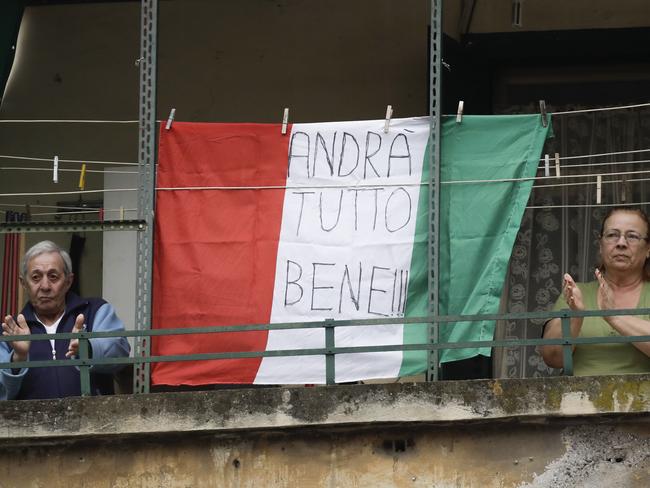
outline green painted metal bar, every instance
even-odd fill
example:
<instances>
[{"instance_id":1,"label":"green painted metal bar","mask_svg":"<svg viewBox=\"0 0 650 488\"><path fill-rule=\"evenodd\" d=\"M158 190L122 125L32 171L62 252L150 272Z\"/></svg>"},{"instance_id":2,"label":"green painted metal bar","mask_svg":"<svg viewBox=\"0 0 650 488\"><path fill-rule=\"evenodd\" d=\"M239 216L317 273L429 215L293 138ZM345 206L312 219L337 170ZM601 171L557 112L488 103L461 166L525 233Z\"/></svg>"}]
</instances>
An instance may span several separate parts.
<instances>
[{"instance_id":1,"label":"green painted metal bar","mask_svg":"<svg viewBox=\"0 0 650 488\"><path fill-rule=\"evenodd\" d=\"M437 344L422 343L373 346L356 346L348 348L334 347L331 350L338 354L343 350L347 352L372 352L396 350L412 350L436 348L444 349L449 348L498 347L504 347L530 345L564 345L568 342L575 345L584 344L617 343L650 342L650 335L641 335L639 336L608 336L547 339L541 338L493 340L460 342L441 342ZM55 339L57 335L68 336L73 334L53 334L42 337L40 334L36 336L32 335L5 337L0 337L0 342L29 339L33 341ZM324 354L328 352L328 348L319 348L315 349L297 349L284 351L309 351L304 353L298 353L294 355ZM91 358L93 364L118 364L120 360L107 358L98 360ZM61 360L51 360L47 361L34 361L34 363L54 365L61 365ZM262 355L269 356L281 355L282 350L265 351ZM88 338L105 337L105 333L85 333ZM135 331L130 333L125 331L124 337L135 334L142 334L142 332ZM257 357L255 356L243 355L234 357ZM239 353L218 353L222 354L241 354ZM85 363L80 362L75 365Z\"/></svg>"},{"instance_id":2,"label":"green painted metal bar","mask_svg":"<svg viewBox=\"0 0 650 488\"><path fill-rule=\"evenodd\" d=\"M497 314L455 315L434 317L430 316L371 319L328 321L335 327L401 324L417 324L434 321L445 323L464 321L469 322L491 320L545 319L571 317L583 317L619 315L650 315L650 308L624 309L575 311L568 310L541 312L528 312ZM326 322L295 322L267 324L257 324L230 326L209 326L201 327L139 330L83 333L92 338L123 337L141 337L233 332L280 330L312 328L323 328ZM45 340L33 335L5 337L0 335L0 342L6 342L16 340ZM69 339L78 338L80 334L71 332L51 334L46 337L56 339Z\"/></svg>"},{"instance_id":3,"label":"green painted metal bar","mask_svg":"<svg viewBox=\"0 0 650 488\"><path fill-rule=\"evenodd\" d=\"M428 254L428 292L429 314L436 318L439 313L439 230L440 226L439 207L440 185L440 130L442 45L441 41L442 23L442 10L443 0L430 0L430 43L429 100L430 104L429 156L428 160L429 168L429 193ZM439 376L439 349L432 349L427 353L427 370L426 377L427 381L437 381ZM435 321L430 321L428 329L428 342L435 344L439 342L439 324Z\"/></svg>"},{"instance_id":4,"label":"green painted metal bar","mask_svg":"<svg viewBox=\"0 0 650 488\"><path fill-rule=\"evenodd\" d=\"M349 320L331 320L331 324L335 327L402 324L409 325L435 321L443 324L454 322L470 322L490 320L505 320L546 319L568 317L586 317L612 315L650 315L650 308L629 309L574 311L570 310L539 312L527 312L495 314L464 315L409 317ZM122 337L147 337L214 333L260 331L323 328L324 321L316 322L294 322L267 324L257 324L230 326L213 326L164 329L155 329L84 333L93 338ZM0 336L0 342L4 342L16 340L44 340L31 335L7 337ZM67 339L78 338L79 334L71 333L59 333L46 336L55 339Z\"/></svg>"},{"instance_id":5,"label":"green painted metal bar","mask_svg":"<svg viewBox=\"0 0 650 488\"><path fill-rule=\"evenodd\" d=\"M13 233L17 233L58 232L88 232L95 231L99 232L108 231L144 231L147 227L147 223L142 220L126 220L122 221L80 221L67 223L57 222L20 222L0 223L0 234Z\"/></svg>"},{"instance_id":6,"label":"green painted metal bar","mask_svg":"<svg viewBox=\"0 0 650 488\"><path fill-rule=\"evenodd\" d=\"M138 167L138 217L147 223L146 230L137 234L135 326L140 330L151 329L152 278L153 256L153 231L155 199L156 128L157 54L158 0L141 0L141 18L140 47L139 136ZM149 363L144 363L134 368L133 387L135 392L149 393L150 377ZM139 336L135 343L135 355L146 356L150 355L151 344L149 338Z\"/></svg>"},{"instance_id":7,"label":"green painted metal bar","mask_svg":"<svg viewBox=\"0 0 650 488\"><path fill-rule=\"evenodd\" d=\"M326 384L331 385L335 384L335 356L336 352L335 341L335 328L333 319L329 319L325 321L325 345L326 353L325 351L326 371Z\"/></svg>"},{"instance_id":8,"label":"green painted metal bar","mask_svg":"<svg viewBox=\"0 0 650 488\"><path fill-rule=\"evenodd\" d=\"M335 384L335 355L340 354L400 351L455 349L482 347L513 347L531 345L559 345L564 346L565 374L569 375L573 373L571 349L573 344L619 343L650 342L650 335L638 336L614 336L578 338L570 337L570 316L636 315L650 315L650 309L637 309L574 311L566 309L558 312L526 312L514 314L497 314L485 315L403 318L395 319L396 323L422 323L428 320L441 322L480 321L490 318L523 318L556 317L562 320L563 335L562 339L520 339L464 342L460 343L435 343L391 345L335 348L335 327L366 325L371 323L386 324L387 319L375 319L352 321L337 321L330 319L324 322L251 325L250 326L212 327L102 332L60 333L48 335L0 336L0 342L8 342L20 340L80 339L79 359L75 359L0 363L0 369L29 367L78 366L81 372L82 394L90 394L89 369L91 365L125 364L144 365L160 362L172 362L270 357L318 355L326 355L326 384ZM165 356L136 355L136 357L95 359L89 357L88 339L111 337L145 337L159 335L184 335L190 333L217 333L239 331L303 328L325 327L325 348L288 350L233 352L229 353L211 353Z\"/></svg>"},{"instance_id":9,"label":"green painted metal bar","mask_svg":"<svg viewBox=\"0 0 650 488\"><path fill-rule=\"evenodd\" d=\"M561 317L562 338L565 342L562 349L563 351L563 371L565 375L572 376L573 374L573 344L571 343L570 318L568 315Z\"/></svg>"},{"instance_id":10,"label":"green painted metal bar","mask_svg":"<svg viewBox=\"0 0 650 488\"><path fill-rule=\"evenodd\" d=\"M0 363L0 369L30 367L72 366L130 364L136 364L162 362L175 362L205 360L234 359L268 357L301 356L335 354L366 353L394 351L428 350L433 348L442 349L453 349L477 347L511 347L531 345L565 345L566 339L539 339L519 339L492 341L481 341L457 343L419 344L409 344L374 346L345 347L329 349L325 348L263 351L254 351L231 353L210 353L164 356L91 359L86 360L78 359L35 361ZM571 343L580 344L613 343L650 342L650 335L629 337L623 336L609 336L571 339ZM50 340L48 336L32 340ZM92 336L91 332L87 334L88 338Z\"/></svg>"},{"instance_id":11,"label":"green painted metal bar","mask_svg":"<svg viewBox=\"0 0 650 488\"><path fill-rule=\"evenodd\" d=\"M79 366L81 389L81 396L91 396L90 373L90 363L88 362L89 358L89 341L83 334L79 339L79 359L85 362L85 364Z\"/></svg>"}]
</instances>

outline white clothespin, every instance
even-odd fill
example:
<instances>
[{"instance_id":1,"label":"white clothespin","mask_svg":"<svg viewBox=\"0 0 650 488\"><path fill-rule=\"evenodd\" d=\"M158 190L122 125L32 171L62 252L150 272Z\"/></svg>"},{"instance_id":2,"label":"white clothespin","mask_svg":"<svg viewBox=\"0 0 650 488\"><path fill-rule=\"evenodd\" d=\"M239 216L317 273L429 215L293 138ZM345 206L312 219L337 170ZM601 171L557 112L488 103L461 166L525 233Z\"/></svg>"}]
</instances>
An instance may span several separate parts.
<instances>
[{"instance_id":1,"label":"white clothespin","mask_svg":"<svg viewBox=\"0 0 650 488\"><path fill-rule=\"evenodd\" d=\"M621 203L626 203L627 199L628 182L626 177L622 177L621 188L621 198L620 196Z\"/></svg>"},{"instance_id":2,"label":"white clothespin","mask_svg":"<svg viewBox=\"0 0 650 488\"><path fill-rule=\"evenodd\" d=\"M544 173L545 177L549 177L550 175L550 163L549 154L545 154L544 161Z\"/></svg>"},{"instance_id":3,"label":"white clothespin","mask_svg":"<svg viewBox=\"0 0 650 488\"><path fill-rule=\"evenodd\" d=\"M596 190L596 201L597 205L602 203L602 177L601 175L597 175Z\"/></svg>"},{"instance_id":4,"label":"white clothespin","mask_svg":"<svg viewBox=\"0 0 650 488\"><path fill-rule=\"evenodd\" d=\"M390 124L393 113L392 105L388 105L386 111L385 121L384 132L386 135L389 131Z\"/></svg>"},{"instance_id":5,"label":"white clothespin","mask_svg":"<svg viewBox=\"0 0 650 488\"><path fill-rule=\"evenodd\" d=\"M119 214L120 218L120 221L124 221L125 211L123 205L122 207L121 205Z\"/></svg>"},{"instance_id":6,"label":"white clothespin","mask_svg":"<svg viewBox=\"0 0 650 488\"><path fill-rule=\"evenodd\" d=\"M172 126L173 121L175 117L175 113L176 109L174 108L172 108L168 117L165 129L168 130L170 130Z\"/></svg>"},{"instance_id":7,"label":"white clothespin","mask_svg":"<svg viewBox=\"0 0 650 488\"><path fill-rule=\"evenodd\" d=\"M560 178L561 177L560 172L560 160L559 153L556 152L554 156L555 162L555 174L556 178Z\"/></svg>"},{"instance_id":8,"label":"white clothespin","mask_svg":"<svg viewBox=\"0 0 650 488\"><path fill-rule=\"evenodd\" d=\"M458 106L457 114L456 119L456 123L461 123L462 121L464 106L464 101L462 100L460 100Z\"/></svg>"},{"instance_id":9,"label":"white clothespin","mask_svg":"<svg viewBox=\"0 0 650 488\"><path fill-rule=\"evenodd\" d=\"M541 115L542 123L543 127L547 127L548 123L547 118L547 114L545 100L540 100L539 103Z\"/></svg>"},{"instance_id":10,"label":"white clothespin","mask_svg":"<svg viewBox=\"0 0 650 488\"><path fill-rule=\"evenodd\" d=\"M53 166L53 181L54 183L58 183L58 174L59 164L59 160L58 156L54 155Z\"/></svg>"},{"instance_id":11,"label":"white clothespin","mask_svg":"<svg viewBox=\"0 0 650 488\"><path fill-rule=\"evenodd\" d=\"M282 135L286 135L287 133L287 129L289 117L289 108L284 108L282 123L281 133Z\"/></svg>"}]
</instances>

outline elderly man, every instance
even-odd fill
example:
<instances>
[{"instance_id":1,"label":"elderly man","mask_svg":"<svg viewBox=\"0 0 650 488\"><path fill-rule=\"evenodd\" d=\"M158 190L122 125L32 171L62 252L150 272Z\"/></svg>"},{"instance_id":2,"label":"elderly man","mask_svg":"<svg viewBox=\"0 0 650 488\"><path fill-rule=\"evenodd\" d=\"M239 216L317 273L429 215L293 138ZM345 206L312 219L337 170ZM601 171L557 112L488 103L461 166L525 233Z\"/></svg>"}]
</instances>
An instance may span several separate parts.
<instances>
[{"instance_id":1,"label":"elderly man","mask_svg":"<svg viewBox=\"0 0 650 488\"><path fill-rule=\"evenodd\" d=\"M109 303L97 298L83 299L69 291L73 278L69 254L51 241L43 241L28 249L22 261L20 281L28 296L29 302L15 319L9 315L4 318L2 326L4 336L87 331L93 332L124 330L124 326ZM77 367L57 366L58 367L10 369L0 370L0 399L36 399L57 398L80 395L80 375ZM45 360L70 358L78 354L78 340L51 340L0 342L0 362L15 362L29 360ZM91 358L124 357L129 356L130 348L126 338L97 338L89 340ZM113 394L113 379L111 374L122 367L113 365L91 366L91 386L93 394Z\"/></svg>"}]
</instances>

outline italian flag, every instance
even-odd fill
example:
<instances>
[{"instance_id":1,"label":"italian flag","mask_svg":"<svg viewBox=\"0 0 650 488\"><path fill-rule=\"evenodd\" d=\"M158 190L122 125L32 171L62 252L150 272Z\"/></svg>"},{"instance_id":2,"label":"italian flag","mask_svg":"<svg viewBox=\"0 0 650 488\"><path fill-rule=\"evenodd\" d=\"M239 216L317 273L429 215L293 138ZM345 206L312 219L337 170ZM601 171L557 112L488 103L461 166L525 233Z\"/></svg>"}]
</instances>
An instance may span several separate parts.
<instances>
[{"instance_id":1,"label":"italian flag","mask_svg":"<svg viewBox=\"0 0 650 488\"><path fill-rule=\"evenodd\" d=\"M153 328L167 328L319 321L327 319L376 319L426 315L428 194L425 155L429 126L429 118L393 119L386 133L384 120L299 124L290 125L283 136L280 124L227 124L174 122L170 130L161 127L157 184L153 298ZM153 365L152 384L193 385L218 383L255 384L325 383L325 357L321 355L160 363ZM294 330L255 331L161 337L154 340L152 355L167 355L226 352L312 349L326 347L323 328L303 328ZM426 352L386 352L337 354L335 358L335 382L404 376L426 370ZM337 347L385 345L426 342L425 324L336 327L334 340Z\"/></svg>"}]
</instances>

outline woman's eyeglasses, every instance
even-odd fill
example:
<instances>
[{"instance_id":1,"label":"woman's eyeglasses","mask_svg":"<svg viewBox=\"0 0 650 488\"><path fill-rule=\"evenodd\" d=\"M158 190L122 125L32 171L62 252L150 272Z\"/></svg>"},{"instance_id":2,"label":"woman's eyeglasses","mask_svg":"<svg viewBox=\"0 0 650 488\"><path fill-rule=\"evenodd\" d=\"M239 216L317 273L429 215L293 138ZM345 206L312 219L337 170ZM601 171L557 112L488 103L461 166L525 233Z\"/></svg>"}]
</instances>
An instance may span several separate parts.
<instances>
[{"instance_id":1,"label":"woman's eyeglasses","mask_svg":"<svg viewBox=\"0 0 650 488\"><path fill-rule=\"evenodd\" d=\"M617 230L611 230L606 232L602 235L602 239L609 244L613 244L618 242L622 235L625 239L629 245L635 245L639 244L642 240L646 240L649 238L647 236L643 236L635 232L627 232L624 234Z\"/></svg>"}]
</instances>

